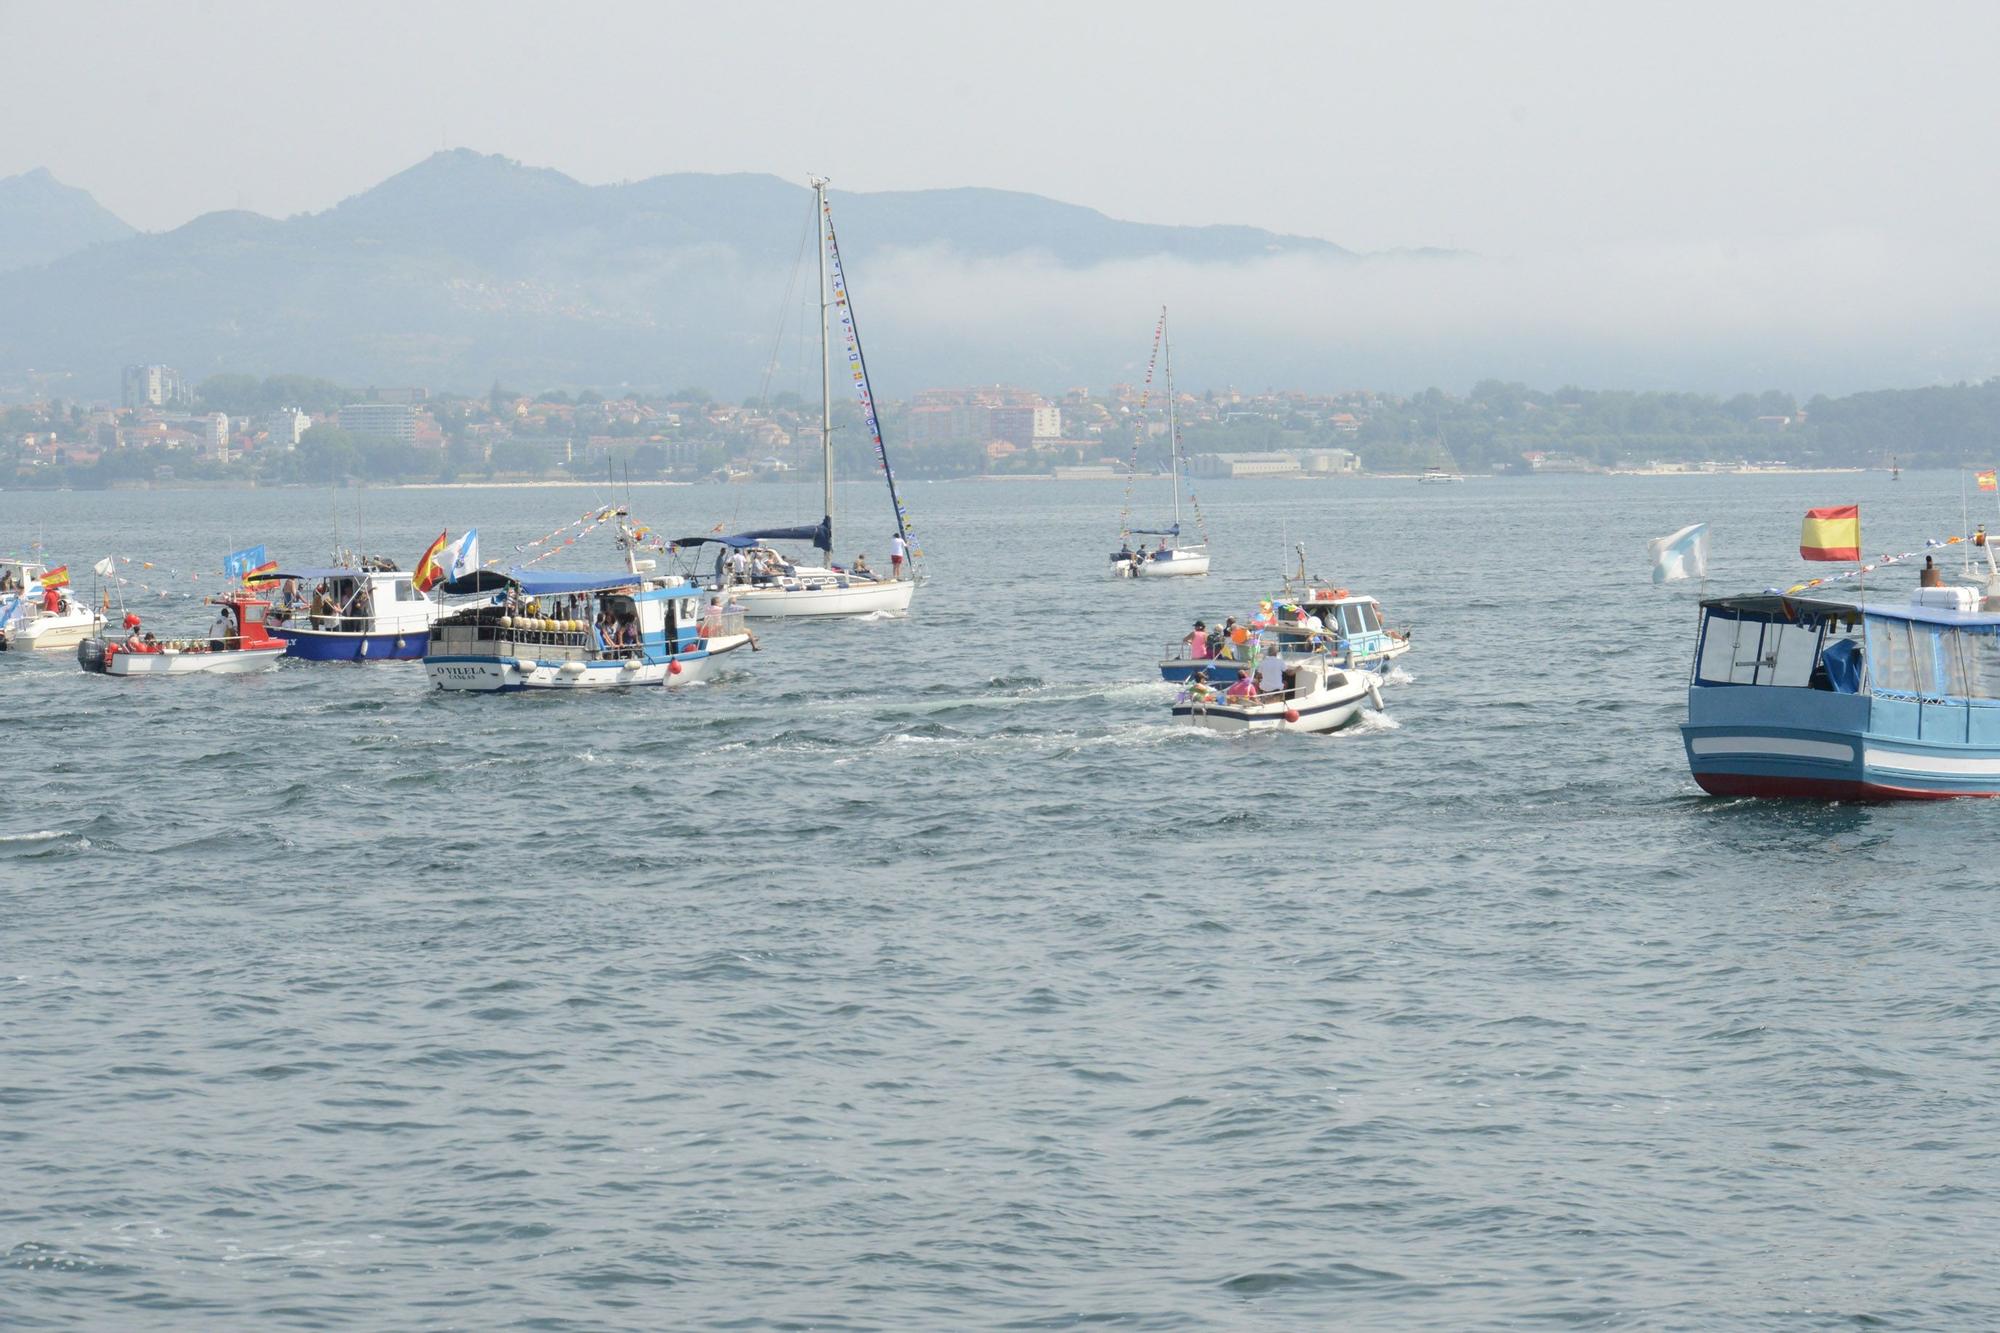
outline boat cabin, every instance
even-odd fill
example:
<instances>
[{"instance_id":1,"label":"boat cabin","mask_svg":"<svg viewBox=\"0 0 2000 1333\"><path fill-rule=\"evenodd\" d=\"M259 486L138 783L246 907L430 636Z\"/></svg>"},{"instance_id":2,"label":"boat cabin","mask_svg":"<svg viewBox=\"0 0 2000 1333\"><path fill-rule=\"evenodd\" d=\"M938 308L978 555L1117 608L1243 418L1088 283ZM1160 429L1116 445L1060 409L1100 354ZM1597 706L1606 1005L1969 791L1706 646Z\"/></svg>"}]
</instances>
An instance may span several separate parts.
<instances>
[{"instance_id":1,"label":"boat cabin","mask_svg":"<svg viewBox=\"0 0 2000 1333\"><path fill-rule=\"evenodd\" d=\"M1724 703L1706 698L1725 692L1816 692L1852 698L1867 714L1858 720L1867 732L1952 744L2000 744L2000 611L1984 610L1975 589L1946 587L1919 590L1919 601L1908 606L1860 605L1773 595L1719 599L1703 602L1690 688L1690 722Z\"/></svg>"},{"instance_id":2,"label":"boat cabin","mask_svg":"<svg viewBox=\"0 0 2000 1333\"><path fill-rule=\"evenodd\" d=\"M398 570L334 567L279 570L270 577L272 586L287 586L295 606L283 613L289 630L307 629L338 633L415 634L427 629L435 613L435 603L414 588L413 573Z\"/></svg>"}]
</instances>

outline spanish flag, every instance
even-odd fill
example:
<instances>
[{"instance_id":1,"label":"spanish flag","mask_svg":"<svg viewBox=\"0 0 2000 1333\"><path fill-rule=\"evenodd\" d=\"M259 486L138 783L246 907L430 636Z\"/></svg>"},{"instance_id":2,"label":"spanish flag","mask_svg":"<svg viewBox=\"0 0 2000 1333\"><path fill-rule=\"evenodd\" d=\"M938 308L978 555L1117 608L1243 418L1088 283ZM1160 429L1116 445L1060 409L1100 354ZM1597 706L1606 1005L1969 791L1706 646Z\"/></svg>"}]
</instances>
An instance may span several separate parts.
<instances>
[{"instance_id":1,"label":"spanish flag","mask_svg":"<svg viewBox=\"0 0 2000 1333\"><path fill-rule=\"evenodd\" d=\"M274 581L279 569L279 563L273 559L245 572L243 580L246 585L251 585L267 582Z\"/></svg>"},{"instance_id":2,"label":"spanish flag","mask_svg":"<svg viewBox=\"0 0 2000 1333\"><path fill-rule=\"evenodd\" d=\"M1976 481L1979 490L1988 492L2000 490L2000 475L1997 475L1995 470L1986 470L1976 474Z\"/></svg>"},{"instance_id":3,"label":"spanish flag","mask_svg":"<svg viewBox=\"0 0 2000 1333\"><path fill-rule=\"evenodd\" d=\"M413 580L414 587L420 592L427 592L443 578L443 570L438 561L448 542L448 532L441 532L439 537L430 545L416 565Z\"/></svg>"},{"instance_id":4,"label":"spanish flag","mask_svg":"<svg viewBox=\"0 0 2000 1333\"><path fill-rule=\"evenodd\" d=\"M1802 528L1800 544L1800 557L1810 561L1858 562L1860 558L1860 522L1858 505L1808 509Z\"/></svg>"},{"instance_id":5,"label":"spanish flag","mask_svg":"<svg viewBox=\"0 0 2000 1333\"><path fill-rule=\"evenodd\" d=\"M39 581L42 588L50 589L68 586L71 582L67 566L63 565L46 571L42 575Z\"/></svg>"}]
</instances>

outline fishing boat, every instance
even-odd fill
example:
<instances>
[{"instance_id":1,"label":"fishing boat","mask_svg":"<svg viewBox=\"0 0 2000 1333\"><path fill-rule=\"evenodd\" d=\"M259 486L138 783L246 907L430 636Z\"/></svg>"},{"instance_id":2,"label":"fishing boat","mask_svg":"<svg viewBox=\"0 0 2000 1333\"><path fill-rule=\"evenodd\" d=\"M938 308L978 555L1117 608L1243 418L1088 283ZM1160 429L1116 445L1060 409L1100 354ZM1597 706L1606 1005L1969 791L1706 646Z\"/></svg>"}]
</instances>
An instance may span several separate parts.
<instances>
[{"instance_id":1,"label":"fishing boat","mask_svg":"<svg viewBox=\"0 0 2000 1333\"><path fill-rule=\"evenodd\" d=\"M1419 484L1453 484L1462 483L1466 480L1463 475L1440 466L1429 466L1418 478Z\"/></svg>"},{"instance_id":2,"label":"fishing boat","mask_svg":"<svg viewBox=\"0 0 2000 1333\"><path fill-rule=\"evenodd\" d=\"M1366 704L1380 710L1384 707L1378 675L1367 671L1347 671L1334 668L1322 657L1284 665L1281 688L1249 692L1236 698L1203 682L1193 682L1171 706L1173 718L1194 726L1225 733L1276 732L1323 733L1337 730L1353 722Z\"/></svg>"},{"instance_id":3,"label":"fishing boat","mask_svg":"<svg viewBox=\"0 0 2000 1333\"><path fill-rule=\"evenodd\" d=\"M73 647L103 630L104 618L100 612L70 595L67 565L51 570L41 563L15 559L0 561L0 651L53 650Z\"/></svg>"},{"instance_id":4,"label":"fishing boat","mask_svg":"<svg viewBox=\"0 0 2000 1333\"><path fill-rule=\"evenodd\" d=\"M436 601L416 588L413 574L375 556L357 562L327 567L280 568L267 574L270 581L291 581L312 592L312 608L273 618L272 633L286 644L288 655L306 660L353 662L420 659L427 651L429 630L441 611Z\"/></svg>"},{"instance_id":5,"label":"fishing boat","mask_svg":"<svg viewBox=\"0 0 2000 1333\"><path fill-rule=\"evenodd\" d=\"M1413 642L1409 628L1389 628L1379 599L1306 575L1304 547L1295 547L1299 562L1297 573L1286 578L1279 596L1263 603L1241 628L1290 661L1323 657L1336 669L1377 671L1409 651ZM1201 669L1211 681L1228 682L1239 678L1244 666L1242 649L1217 627L1210 628L1204 620L1199 645L1193 633L1168 645L1158 665L1165 681L1188 681Z\"/></svg>"},{"instance_id":6,"label":"fishing boat","mask_svg":"<svg viewBox=\"0 0 2000 1333\"><path fill-rule=\"evenodd\" d=\"M818 525L757 530L726 537L691 537L674 543L679 550L711 543L719 547L711 588L727 592L749 618L809 618L907 612L918 582L917 552L887 453L839 251L824 177L811 180L818 237L818 310L822 404L820 427L824 510ZM872 573L859 561L845 568L834 563L835 476L831 408L831 316L838 312L857 402L886 485L895 522L891 543L897 557L885 574ZM819 552L819 560L792 560L767 543L800 540Z\"/></svg>"},{"instance_id":7,"label":"fishing boat","mask_svg":"<svg viewBox=\"0 0 2000 1333\"><path fill-rule=\"evenodd\" d=\"M1964 586L1919 588L1908 605L1854 603L1773 594L1702 601L1683 737L1689 768L1700 787L1713 795L1874 801L2000 795L2000 596Z\"/></svg>"},{"instance_id":8,"label":"fishing boat","mask_svg":"<svg viewBox=\"0 0 2000 1333\"><path fill-rule=\"evenodd\" d=\"M634 530L620 522L626 569L603 573L474 570L440 586L447 595L482 598L481 602L440 619L429 633L430 649L424 659L427 676L441 690L484 692L602 689L679 685L710 677L725 654L757 644L744 628L741 609L726 606L721 595L683 576L655 574L653 561L637 557L641 544Z\"/></svg>"},{"instance_id":9,"label":"fishing boat","mask_svg":"<svg viewBox=\"0 0 2000 1333\"><path fill-rule=\"evenodd\" d=\"M1164 395L1167 401L1168 477L1173 499L1173 518L1170 526L1153 529L1131 527L1132 480L1137 477L1137 444L1130 464L1124 512L1121 517L1120 549L1110 555L1113 578L1163 578L1207 575L1211 567L1205 528L1198 505L1194 506L1197 524L1203 527L1202 541L1182 544L1181 475L1177 405L1173 381L1171 343L1167 330L1167 312L1163 306L1157 325L1153 357L1149 359L1147 379L1140 406L1142 430L1154 360L1162 361ZM1146 537L1159 538L1153 549L1147 549Z\"/></svg>"},{"instance_id":10,"label":"fishing boat","mask_svg":"<svg viewBox=\"0 0 2000 1333\"><path fill-rule=\"evenodd\" d=\"M77 647L78 662L84 671L125 677L245 673L271 669L286 655L287 644L270 633L266 622L271 603L246 591L211 597L206 601L221 608L230 629L218 639L194 639L163 642L142 634L140 617L127 613L124 623L129 635L121 642L98 636L83 640Z\"/></svg>"}]
</instances>

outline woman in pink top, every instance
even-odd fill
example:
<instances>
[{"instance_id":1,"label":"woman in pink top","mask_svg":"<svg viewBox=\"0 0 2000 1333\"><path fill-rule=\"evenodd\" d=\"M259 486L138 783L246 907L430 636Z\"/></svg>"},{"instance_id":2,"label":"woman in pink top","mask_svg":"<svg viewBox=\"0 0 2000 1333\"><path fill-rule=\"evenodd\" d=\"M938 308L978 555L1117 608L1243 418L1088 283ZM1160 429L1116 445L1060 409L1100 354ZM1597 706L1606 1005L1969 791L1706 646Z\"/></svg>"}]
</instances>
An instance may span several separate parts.
<instances>
[{"instance_id":1,"label":"woman in pink top","mask_svg":"<svg viewBox=\"0 0 2000 1333\"><path fill-rule=\"evenodd\" d=\"M1190 660L1206 660L1210 656L1205 622L1197 619L1192 630L1183 640L1188 647Z\"/></svg>"}]
</instances>

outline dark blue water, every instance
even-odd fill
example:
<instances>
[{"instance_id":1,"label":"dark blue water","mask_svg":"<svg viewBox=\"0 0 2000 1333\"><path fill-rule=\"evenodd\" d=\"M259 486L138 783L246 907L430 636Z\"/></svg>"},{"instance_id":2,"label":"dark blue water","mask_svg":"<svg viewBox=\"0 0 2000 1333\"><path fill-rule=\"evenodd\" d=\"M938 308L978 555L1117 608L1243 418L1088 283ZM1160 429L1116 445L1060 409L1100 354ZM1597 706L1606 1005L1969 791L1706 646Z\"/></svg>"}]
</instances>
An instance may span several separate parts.
<instances>
[{"instance_id":1,"label":"dark blue water","mask_svg":"<svg viewBox=\"0 0 2000 1333\"><path fill-rule=\"evenodd\" d=\"M773 628L742 668L709 685L612 697L441 697L412 665L284 668L259 678L133 682L83 676L70 656L0 657L8 778L0 819L0 1324L12 1328L1302 1327L1976 1327L1997 1322L1995 808L1982 802L1879 808L1715 802L1691 785L1676 738L1697 590L1648 584L1642 542L1696 519L1715 525L1714 591L1788 579L1801 509L1860 498L1870 548L1903 550L1958 526L1956 477L1832 477L1239 483L1209 487L1218 574L1182 585L1109 583L1119 485L934 484L911 495L933 576L910 619ZM1378 594L1417 637L1386 718L1332 738L1224 739L1172 728L1150 661L1199 614L1240 612L1273 586L1288 539L1331 578ZM0 549L39 540L78 571L114 551L185 568L256 540L286 560L325 556L333 497L291 493L0 495ZM578 515L594 495L548 490L343 493L341 519L407 566L440 527L480 526L489 555ZM664 527L809 517L804 490L640 489L634 507ZM164 602L151 624L203 623L198 605Z\"/></svg>"}]
</instances>

